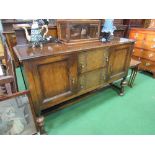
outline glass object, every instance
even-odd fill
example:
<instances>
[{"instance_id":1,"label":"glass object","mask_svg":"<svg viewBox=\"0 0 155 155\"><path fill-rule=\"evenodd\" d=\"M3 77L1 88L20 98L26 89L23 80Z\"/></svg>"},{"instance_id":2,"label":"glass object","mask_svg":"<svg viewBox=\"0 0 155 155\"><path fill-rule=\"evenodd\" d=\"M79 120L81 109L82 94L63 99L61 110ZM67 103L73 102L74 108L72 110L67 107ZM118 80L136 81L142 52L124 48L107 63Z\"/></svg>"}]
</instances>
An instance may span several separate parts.
<instances>
[{"instance_id":1,"label":"glass object","mask_svg":"<svg viewBox=\"0 0 155 155\"><path fill-rule=\"evenodd\" d=\"M103 41L101 42L110 41L113 35L114 30L116 30L116 28L113 24L113 21L115 20L111 19L105 19L105 21L103 25L102 30L103 38L101 40Z\"/></svg>"},{"instance_id":2,"label":"glass object","mask_svg":"<svg viewBox=\"0 0 155 155\"><path fill-rule=\"evenodd\" d=\"M57 20L58 36L60 40L65 42L66 43L75 43L88 41L99 40L100 30L100 21L98 20Z\"/></svg>"}]
</instances>

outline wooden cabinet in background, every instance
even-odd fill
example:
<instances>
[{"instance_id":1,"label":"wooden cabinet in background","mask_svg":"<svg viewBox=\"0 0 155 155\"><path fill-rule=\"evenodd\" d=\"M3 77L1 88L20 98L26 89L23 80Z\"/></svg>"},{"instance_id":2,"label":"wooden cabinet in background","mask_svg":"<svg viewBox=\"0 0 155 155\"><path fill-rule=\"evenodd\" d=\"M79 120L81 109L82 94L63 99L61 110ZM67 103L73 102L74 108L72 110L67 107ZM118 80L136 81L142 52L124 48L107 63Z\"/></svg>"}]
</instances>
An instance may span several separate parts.
<instances>
[{"instance_id":1,"label":"wooden cabinet in background","mask_svg":"<svg viewBox=\"0 0 155 155\"><path fill-rule=\"evenodd\" d=\"M122 39L125 35L125 33L127 29L127 25L124 25L123 23L123 19L114 19L114 22L113 23L116 28L116 30L114 32L114 36L117 37L122 37Z\"/></svg>"},{"instance_id":2,"label":"wooden cabinet in background","mask_svg":"<svg viewBox=\"0 0 155 155\"><path fill-rule=\"evenodd\" d=\"M17 44L16 37L15 33L13 31L9 31L7 32L3 32L4 38L5 36L6 42L7 44L11 55L13 60L14 60L16 68L17 67L19 66L19 61L17 57L14 52L13 47Z\"/></svg>"},{"instance_id":3,"label":"wooden cabinet in background","mask_svg":"<svg viewBox=\"0 0 155 155\"><path fill-rule=\"evenodd\" d=\"M146 19L124 19L123 22L124 25L127 25L127 28L125 33L125 37L128 38L129 36L130 27L131 28L144 28L145 26Z\"/></svg>"},{"instance_id":4,"label":"wooden cabinet in background","mask_svg":"<svg viewBox=\"0 0 155 155\"><path fill-rule=\"evenodd\" d=\"M145 70L150 72L153 73L153 77L155 78L155 29L133 28L130 31L130 33L129 38L134 39L136 40L134 49L132 57L137 60L140 60L142 62L139 67L140 70Z\"/></svg>"},{"instance_id":5,"label":"wooden cabinet in background","mask_svg":"<svg viewBox=\"0 0 155 155\"><path fill-rule=\"evenodd\" d=\"M24 30L22 29L15 30L12 24L10 28L8 22L7 24L8 26L3 30L7 30L8 28L12 30L7 31L3 31L3 34L6 40L6 44L7 43L12 57L15 63L15 66L18 67L20 63L17 57L14 52L13 47L18 44L19 45L23 44L27 44L28 42L26 38ZM48 27L49 29L47 36L51 36L57 38L57 27L55 26L48 25L50 26Z\"/></svg>"},{"instance_id":6,"label":"wooden cabinet in background","mask_svg":"<svg viewBox=\"0 0 155 155\"><path fill-rule=\"evenodd\" d=\"M40 114L40 111L59 104L63 102L81 95L96 89L101 88L117 80L121 79L125 79L128 71L132 50L134 43L133 41L127 41L123 43L115 40L107 43L95 42L82 44L72 45L72 46L64 44L45 44L42 49L38 48L34 49L28 47L28 45L21 45L14 48L19 60L23 62L25 74L26 76L28 87L30 90L36 114Z\"/></svg>"}]
</instances>

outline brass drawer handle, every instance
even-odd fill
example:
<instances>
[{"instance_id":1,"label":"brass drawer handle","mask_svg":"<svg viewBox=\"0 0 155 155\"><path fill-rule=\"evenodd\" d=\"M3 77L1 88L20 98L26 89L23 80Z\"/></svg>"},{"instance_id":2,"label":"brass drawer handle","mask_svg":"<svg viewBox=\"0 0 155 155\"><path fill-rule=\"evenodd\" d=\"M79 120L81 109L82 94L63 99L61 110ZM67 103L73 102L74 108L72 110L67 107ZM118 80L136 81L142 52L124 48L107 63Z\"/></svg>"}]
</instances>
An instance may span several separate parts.
<instances>
[{"instance_id":1,"label":"brass drawer handle","mask_svg":"<svg viewBox=\"0 0 155 155\"><path fill-rule=\"evenodd\" d=\"M110 61L109 60L107 56L106 58L106 62Z\"/></svg>"},{"instance_id":2,"label":"brass drawer handle","mask_svg":"<svg viewBox=\"0 0 155 155\"><path fill-rule=\"evenodd\" d=\"M83 89L85 87L82 85L80 85L80 88Z\"/></svg>"},{"instance_id":3,"label":"brass drawer handle","mask_svg":"<svg viewBox=\"0 0 155 155\"><path fill-rule=\"evenodd\" d=\"M80 68L82 69L86 67L85 66L84 64L80 64Z\"/></svg>"},{"instance_id":4,"label":"brass drawer handle","mask_svg":"<svg viewBox=\"0 0 155 155\"><path fill-rule=\"evenodd\" d=\"M138 33L137 32L134 36L136 39L138 37Z\"/></svg>"},{"instance_id":5,"label":"brass drawer handle","mask_svg":"<svg viewBox=\"0 0 155 155\"><path fill-rule=\"evenodd\" d=\"M152 45L151 48L155 48L155 45Z\"/></svg>"},{"instance_id":6,"label":"brass drawer handle","mask_svg":"<svg viewBox=\"0 0 155 155\"><path fill-rule=\"evenodd\" d=\"M153 54L149 54L149 58L153 57Z\"/></svg>"},{"instance_id":7,"label":"brass drawer handle","mask_svg":"<svg viewBox=\"0 0 155 155\"><path fill-rule=\"evenodd\" d=\"M71 80L72 84L75 84L75 78L72 78Z\"/></svg>"},{"instance_id":8,"label":"brass drawer handle","mask_svg":"<svg viewBox=\"0 0 155 155\"><path fill-rule=\"evenodd\" d=\"M151 65L148 61L146 64L145 62L145 66L150 66Z\"/></svg>"}]
</instances>

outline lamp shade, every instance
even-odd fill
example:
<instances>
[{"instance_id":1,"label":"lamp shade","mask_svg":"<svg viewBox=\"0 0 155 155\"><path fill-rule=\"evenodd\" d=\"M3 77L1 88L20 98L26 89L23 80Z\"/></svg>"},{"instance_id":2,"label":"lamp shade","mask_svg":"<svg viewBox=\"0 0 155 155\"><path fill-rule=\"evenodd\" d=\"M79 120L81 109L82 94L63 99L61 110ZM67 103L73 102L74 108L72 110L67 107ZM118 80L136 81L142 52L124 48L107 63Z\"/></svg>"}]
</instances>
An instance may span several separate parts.
<instances>
[{"instance_id":1,"label":"lamp shade","mask_svg":"<svg viewBox=\"0 0 155 155\"><path fill-rule=\"evenodd\" d=\"M115 29L116 31L116 28L113 24L113 19L105 19L105 21L103 25L102 32L106 32L106 33L110 32L112 36Z\"/></svg>"}]
</instances>

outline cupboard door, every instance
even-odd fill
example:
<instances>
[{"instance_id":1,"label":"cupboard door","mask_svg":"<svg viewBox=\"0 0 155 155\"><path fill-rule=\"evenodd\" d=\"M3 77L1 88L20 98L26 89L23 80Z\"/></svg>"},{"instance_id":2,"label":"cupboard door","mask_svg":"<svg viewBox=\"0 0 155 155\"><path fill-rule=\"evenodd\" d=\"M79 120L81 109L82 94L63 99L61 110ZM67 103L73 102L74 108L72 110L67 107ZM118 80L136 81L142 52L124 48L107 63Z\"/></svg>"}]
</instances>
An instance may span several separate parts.
<instances>
[{"instance_id":1,"label":"cupboard door","mask_svg":"<svg viewBox=\"0 0 155 155\"><path fill-rule=\"evenodd\" d=\"M100 68L102 69L98 69L85 73L81 74L79 77L79 90L88 90L94 88L96 88L102 85L106 82L107 76L107 72L106 74L107 69L105 68Z\"/></svg>"},{"instance_id":2,"label":"cupboard door","mask_svg":"<svg viewBox=\"0 0 155 155\"><path fill-rule=\"evenodd\" d=\"M105 67L108 59L108 48L97 48L99 49L95 49L86 51L79 53L78 58L78 69L79 73L82 73L90 71L103 67Z\"/></svg>"},{"instance_id":3,"label":"cupboard door","mask_svg":"<svg viewBox=\"0 0 155 155\"><path fill-rule=\"evenodd\" d=\"M125 47L125 45L123 46L119 46L115 48L116 47L112 48L111 49L109 58L108 71L108 79L111 80L116 80L120 78L121 78L127 74L128 68L130 63L131 57L131 55L133 47L133 45L131 49L131 46L127 45Z\"/></svg>"},{"instance_id":4,"label":"cupboard door","mask_svg":"<svg viewBox=\"0 0 155 155\"><path fill-rule=\"evenodd\" d=\"M66 55L64 56L60 56L49 58L43 59L33 62L33 71L35 84L37 93L42 105L46 104L55 105L55 102L59 101L57 100L62 100L66 97L73 95L76 91L77 83L77 59L76 55Z\"/></svg>"}]
</instances>

